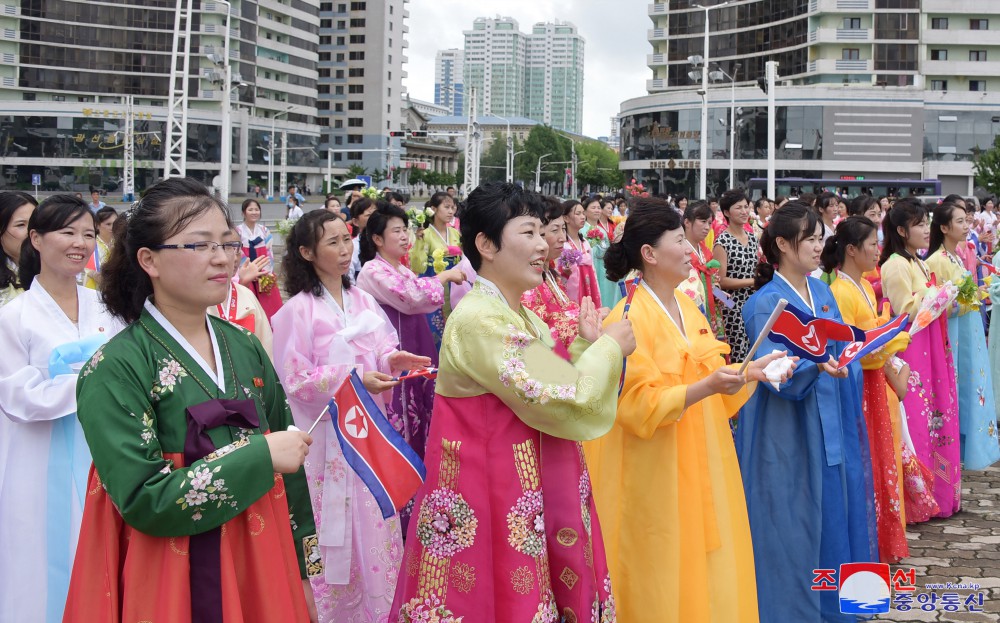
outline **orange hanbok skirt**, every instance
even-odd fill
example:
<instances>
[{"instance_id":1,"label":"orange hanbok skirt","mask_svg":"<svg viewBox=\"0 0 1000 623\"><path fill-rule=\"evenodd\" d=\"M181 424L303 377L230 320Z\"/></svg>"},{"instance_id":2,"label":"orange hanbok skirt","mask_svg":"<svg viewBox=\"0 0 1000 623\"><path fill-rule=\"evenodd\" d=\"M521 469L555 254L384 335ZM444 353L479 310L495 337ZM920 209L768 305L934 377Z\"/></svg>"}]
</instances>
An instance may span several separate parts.
<instances>
[{"instance_id":1,"label":"orange hanbok skirt","mask_svg":"<svg viewBox=\"0 0 1000 623\"><path fill-rule=\"evenodd\" d=\"M133 623L139 621L186 623L191 621L190 570L188 553L189 536L154 537L134 529L125 522L102 485L96 470L91 467L87 497L63 623ZM271 490L242 513L221 526L221 561L222 612L225 623L308 622L309 618L292 535L283 478L275 473L275 484ZM184 463L182 453L164 454L179 470Z\"/></svg>"}]
</instances>

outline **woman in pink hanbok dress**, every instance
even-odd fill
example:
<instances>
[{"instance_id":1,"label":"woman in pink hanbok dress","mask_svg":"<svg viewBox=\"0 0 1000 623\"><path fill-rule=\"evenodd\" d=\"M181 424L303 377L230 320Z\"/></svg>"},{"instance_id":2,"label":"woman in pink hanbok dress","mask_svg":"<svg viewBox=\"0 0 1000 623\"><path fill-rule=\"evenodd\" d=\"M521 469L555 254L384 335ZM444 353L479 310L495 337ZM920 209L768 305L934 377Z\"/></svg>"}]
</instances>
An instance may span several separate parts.
<instances>
[{"instance_id":1,"label":"woman in pink hanbok dress","mask_svg":"<svg viewBox=\"0 0 1000 623\"><path fill-rule=\"evenodd\" d=\"M384 393L397 385L392 372L431 365L429 359L398 350L399 339L384 312L369 294L351 285L346 275L350 269L353 244L345 223L333 213L318 209L299 219L288 238L288 250L284 263L288 303L273 317L275 365L289 401L297 428L308 430L352 369L356 369L376 404L385 411ZM384 519L370 491L346 463L332 426L325 422L314 429L312 446L305 466L326 574L312 581L320 623L367 621L379 623L387 621L402 552L402 544L398 517Z\"/></svg>"},{"instance_id":2,"label":"woman in pink hanbok dress","mask_svg":"<svg viewBox=\"0 0 1000 623\"><path fill-rule=\"evenodd\" d=\"M960 431L955 371L946 315L942 314L924 329L914 334L909 346L899 357L910 366L909 390L903 400L909 431L917 459L934 474L933 493L939 507L938 517L948 517L961 509ZM880 260L883 291L891 305L893 314L908 314L912 322L917 316L923 299L934 282L931 271L916 254L918 250L928 248L930 227L927 212L919 202L905 198L896 202L883 221L885 244ZM906 509L907 519L911 522L918 514Z\"/></svg>"},{"instance_id":3,"label":"woman in pink hanbok dress","mask_svg":"<svg viewBox=\"0 0 1000 623\"><path fill-rule=\"evenodd\" d=\"M565 289L571 300L581 304L584 297L590 297L596 307L601 307L602 301L590 245L584 238L584 229L586 225L586 217L583 205L579 201L571 200L563 203L563 214L567 231L567 239L564 246L564 258L572 258L568 263L565 259L558 260L559 269L564 278Z\"/></svg>"}]
</instances>

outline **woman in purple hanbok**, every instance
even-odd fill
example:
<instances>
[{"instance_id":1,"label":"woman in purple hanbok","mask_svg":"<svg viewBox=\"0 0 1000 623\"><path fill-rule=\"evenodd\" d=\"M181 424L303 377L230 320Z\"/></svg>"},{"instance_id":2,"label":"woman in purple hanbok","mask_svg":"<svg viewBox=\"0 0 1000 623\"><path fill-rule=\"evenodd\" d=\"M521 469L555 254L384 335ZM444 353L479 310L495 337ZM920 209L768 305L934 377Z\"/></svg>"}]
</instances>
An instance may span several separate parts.
<instances>
[{"instance_id":1,"label":"woman in purple hanbok","mask_svg":"<svg viewBox=\"0 0 1000 623\"><path fill-rule=\"evenodd\" d=\"M377 210L370 216L366 228L360 238L360 258L363 265L357 280L358 287L370 294L377 301L399 335L401 348L412 353L429 357L434 367L438 366L438 352L425 315L442 309L444 299L444 287L450 283L462 284L465 280L465 274L458 268L447 269L434 277L418 277L400 262L408 251L409 241L406 215L401 208L386 202L379 202ZM434 380L422 376L403 381L395 390L387 407L387 417L412 448L423 458L433 404Z\"/></svg>"}]
</instances>

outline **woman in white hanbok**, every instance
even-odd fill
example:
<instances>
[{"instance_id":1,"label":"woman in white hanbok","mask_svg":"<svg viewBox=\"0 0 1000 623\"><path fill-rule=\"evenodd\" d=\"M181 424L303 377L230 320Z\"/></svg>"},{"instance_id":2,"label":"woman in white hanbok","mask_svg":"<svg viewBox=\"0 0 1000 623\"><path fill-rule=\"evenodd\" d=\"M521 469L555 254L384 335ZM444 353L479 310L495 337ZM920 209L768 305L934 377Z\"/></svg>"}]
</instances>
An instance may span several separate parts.
<instances>
[{"instance_id":1,"label":"woman in white hanbok","mask_svg":"<svg viewBox=\"0 0 1000 623\"><path fill-rule=\"evenodd\" d=\"M61 621L86 492L90 454L76 418L76 380L81 366L120 327L102 307L96 292L77 285L77 277L94 251L96 236L94 218L85 202L71 195L56 195L43 202L29 218L27 240L23 243L19 266L19 280L25 292L0 309L0 440L0 572L0 620L25 623Z\"/></svg>"}]
</instances>

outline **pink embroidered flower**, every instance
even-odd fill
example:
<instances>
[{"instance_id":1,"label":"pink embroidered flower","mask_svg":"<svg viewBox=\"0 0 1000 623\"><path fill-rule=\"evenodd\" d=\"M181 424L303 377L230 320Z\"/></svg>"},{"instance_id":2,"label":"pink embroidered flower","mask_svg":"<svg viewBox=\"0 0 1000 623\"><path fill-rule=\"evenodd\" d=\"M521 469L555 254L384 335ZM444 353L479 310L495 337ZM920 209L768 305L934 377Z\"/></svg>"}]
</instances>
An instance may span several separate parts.
<instances>
[{"instance_id":1,"label":"pink embroidered flower","mask_svg":"<svg viewBox=\"0 0 1000 623\"><path fill-rule=\"evenodd\" d=\"M417 524L417 537L422 545L433 555L440 558L449 558L473 544L478 523L475 513L461 495L452 489L442 487L431 491L422 501Z\"/></svg>"},{"instance_id":2,"label":"pink embroidered flower","mask_svg":"<svg viewBox=\"0 0 1000 623\"><path fill-rule=\"evenodd\" d=\"M545 542L542 491L533 489L524 492L518 499L507 515L508 539L509 544L517 551L526 555L534 557L543 554L545 547Z\"/></svg>"},{"instance_id":3,"label":"pink embroidered flower","mask_svg":"<svg viewBox=\"0 0 1000 623\"><path fill-rule=\"evenodd\" d=\"M535 380L529 379L523 383L522 390L527 398L532 399L537 399L542 395L543 387L541 383Z\"/></svg>"},{"instance_id":4,"label":"pink embroidered flower","mask_svg":"<svg viewBox=\"0 0 1000 623\"><path fill-rule=\"evenodd\" d=\"M191 487L195 490L203 490L211 483L212 475L209 469L205 468L200 468L195 471L191 481Z\"/></svg>"}]
</instances>

